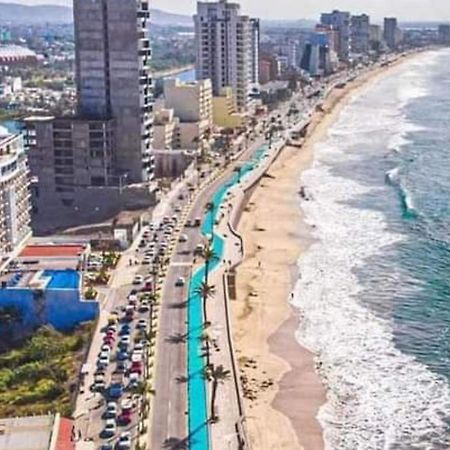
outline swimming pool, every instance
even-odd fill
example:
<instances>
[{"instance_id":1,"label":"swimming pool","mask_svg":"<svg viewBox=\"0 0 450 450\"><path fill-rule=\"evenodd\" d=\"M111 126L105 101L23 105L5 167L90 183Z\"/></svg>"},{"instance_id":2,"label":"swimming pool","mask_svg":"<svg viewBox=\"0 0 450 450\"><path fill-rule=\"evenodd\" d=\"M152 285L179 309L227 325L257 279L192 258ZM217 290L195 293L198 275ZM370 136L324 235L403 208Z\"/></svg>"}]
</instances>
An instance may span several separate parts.
<instances>
[{"instance_id":1,"label":"swimming pool","mask_svg":"<svg viewBox=\"0 0 450 450\"><path fill-rule=\"evenodd\" d=\"M207 382L204 376L205 361L202 349L203 345L202 339L203 329L203 307L201 297L195 292L205 278L205 267L204 265L193 274L190 282L188 304L188 410L189 450L209 450L210 446L208 423ZM255 151L252 158L242 166L240 173L235 172L216 192L212 200L214 208L206 213L204 222L201 230L203 235L212 238L214 251L219 258L210 264L210 272L216 269L222 261L225 241L222 237L213 232L215 222L220 212L220 207L224 201L229 190L259 165L269 148L266 143Z\"/></svg>"},{"instance_id":2,"label":"swimming pool","mask_svg":"<svg viewBox=\"0 0 450 450\"><path fill-rule=\"evenodd\" d=\"M41 276L45 278L51 278L45 289L79 289L80 275L76 270L67 270L45 270Z\"/></svg>"}]
</instances>

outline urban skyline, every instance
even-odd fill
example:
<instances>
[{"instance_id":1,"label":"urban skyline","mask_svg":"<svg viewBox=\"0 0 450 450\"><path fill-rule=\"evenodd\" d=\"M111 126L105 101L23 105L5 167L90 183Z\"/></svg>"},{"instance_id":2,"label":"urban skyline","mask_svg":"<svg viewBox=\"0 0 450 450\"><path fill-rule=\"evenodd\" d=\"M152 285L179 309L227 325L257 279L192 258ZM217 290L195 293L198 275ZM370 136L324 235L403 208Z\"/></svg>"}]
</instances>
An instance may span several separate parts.
<instances>
[{"instance_id":1,"label":"urban skyline","mask_svg":"<svg viewBox=\"0 0 450 450\"><path fill-rule=\"evenodd\" d=\"M419 0L380 0L376 2L351 0L321 0L317 2L301 3L296 3L291 0L280 0L276 2L262 3L257 0L239 0L241 7L250 15L259 17L263 19L284 20L293 20L296 14L298 19L309 19L314 20L321 11L334 9L349 10L355 14L368 13L375 22L381 22L385 16L398 16L405 21L450 21L450 4L445 0L433 0L426 2ZM195 13L196 2L189 0L154 0L151 7L174 13L191 15ZM50 4L71 6L72 0L16 0L15 3L31 5Z\"/></svg>"}]
</instances>

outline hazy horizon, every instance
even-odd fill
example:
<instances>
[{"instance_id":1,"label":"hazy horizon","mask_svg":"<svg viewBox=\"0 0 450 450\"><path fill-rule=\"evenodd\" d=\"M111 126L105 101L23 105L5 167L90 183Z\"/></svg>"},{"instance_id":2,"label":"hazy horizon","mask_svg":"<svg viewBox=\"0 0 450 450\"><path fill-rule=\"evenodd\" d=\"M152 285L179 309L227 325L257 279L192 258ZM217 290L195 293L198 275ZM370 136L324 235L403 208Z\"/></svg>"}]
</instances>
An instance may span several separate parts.
<instances>
[{"instance_id":1,"label":"hazy horizon","mask_svg":"<svg viewBox=\"0 0 450 450\"><path fill-rule=\"evenodd\" d=\"M241 5L243 13L266 19L280 20L305 19L317 19L322 11L336 9L347 10L355 14L367 13L376 21L388 16L396 16L402 21L450 21L450 2L446 0L391 0L377 0L375 5L373 1L365 0L309 0L303 3L292 0L281 0L266 2L259 0L237 0ZM151 7L174 13L193 15L195 10L196 0L151 0ZM45 4L50 4L70 6L73 0L14 0L8 1L0 0L0 3L17 3L30 5Z\"/></svg>"}]
</instances>

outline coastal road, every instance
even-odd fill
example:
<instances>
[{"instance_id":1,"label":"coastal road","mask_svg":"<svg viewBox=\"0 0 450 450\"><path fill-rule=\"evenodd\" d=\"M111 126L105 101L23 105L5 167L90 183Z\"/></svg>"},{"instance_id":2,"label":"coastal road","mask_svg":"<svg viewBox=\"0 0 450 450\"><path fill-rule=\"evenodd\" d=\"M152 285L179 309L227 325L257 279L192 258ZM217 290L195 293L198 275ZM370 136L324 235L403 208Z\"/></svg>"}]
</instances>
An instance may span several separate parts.
<instances>
[{"instance_id":1,"label":"coastal road","mask_svg":"<svg viewBox=\"0 0 450 450\"><path fill-rule=\"evenodd\" d=\"M155 383L155 396L153 404L152 419L149 440L149 447L153 450L173 449L182 448L188 442L187 411L187 344L186 340L187 326L187 288L191 274L194 269L194 250L199 243L204 241L200 228L184 227L180 233L188 235L188 242L176 244L171 264L165 281L161 303L160 326L158 334L157 345ZM235 165L243 162L265 141L258 139L227 169L223 175L203 189L194 201L185 219L193 221L197 218L204 218L205 206L210 201L217 190L232 173ZM184 288L175 287L175 283L178 277L184 277L187 283Z\"/></svg>"}]
</instances>

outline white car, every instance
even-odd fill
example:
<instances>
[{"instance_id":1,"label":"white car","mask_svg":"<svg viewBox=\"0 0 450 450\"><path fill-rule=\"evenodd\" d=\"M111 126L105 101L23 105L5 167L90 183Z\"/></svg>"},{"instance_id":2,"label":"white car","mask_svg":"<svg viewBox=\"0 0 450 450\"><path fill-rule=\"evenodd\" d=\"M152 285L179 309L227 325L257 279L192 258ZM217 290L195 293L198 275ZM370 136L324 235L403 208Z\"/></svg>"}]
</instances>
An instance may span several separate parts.
<instances>
[{"instance_id":1,"label":"white car","mask_svg":"<svg viewBox=\"0 0 450 450\"><path fill-rule=\"evenodd\" d=\"M188 236L186 234L182 234L181 236L180 234L179 241L183 243L185 242L188 242Z\"/></svg>"},{"instance_id":2,"label":"white car","mask_svg":"<svg viewBox=\"0 0 450 450\"><path fill-rule=\"evenodd\" d=\"M103 435L106 437L111 437L115 435L117 430L116 423L115 419L108 419L107 421L106 419L105 427L103 431Z\"/></svg>"},{"instance_id":3,"label":"white car","mask_svg":"<svg viewBox=\"0 0 450 450\"><path fill-rule=\"evenodd\" d=\"M97 360L97 367L102 368L102 367L106 367L109 365L110 361L110 357L109 353L104 353L102 352Z\"/></svg>"},{"instance_id":4,"label":"white car","mask_svg":"<svg viewBox=\"0 0 450 450\"><path fill-rule=\"evenodd\" d=\"M141 275L136 275L133 280L133 284L136 285L142 284L144 280L143 276Z\"/></svg>"},{"instance_id":5,"label":"white car","mask_svg":"<svg viewBox=\"0 0 450 450\"><path fill-rule=\"evenodd\" d=\"M140 319L137 324L136 327L139 329L146 329L148 325L148 323L146 319Z\"/></svg>"},{"instance_id":6,"label":"white car","mask_svg":"<svg viewBox=\"0 0 450 450\"><path fill-rule=\"evenodd\" d=\"M129 432L122 432L117 443L117 449L123 450L127 450L131 449L131 443L132 445L131 438L131 433Z\"/></svg>"},{"instance_id":7,"label":"white car","mask_svg":"<svg viewBox=\"0 0 450 450\"><path fill-rule=\"evenodd\" d=\"M114 402L108 402L104 415L105 418L109 418L114 419L117 417L118 412L118 408L116 403Z\"/></svg>"},{"instance_id":8,"label":"white car","mask_svg":"<svg viewBox=\"0 0 450 450\"><path fill-rule=\"evenodd\" d=\"M148 256L145 256L142 262L143 265L147 265L151 264L152 260L152 257Z\"/></svg>"}]
</instances>

